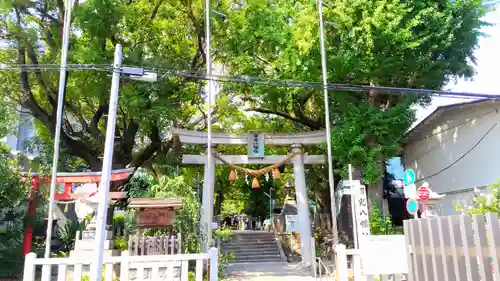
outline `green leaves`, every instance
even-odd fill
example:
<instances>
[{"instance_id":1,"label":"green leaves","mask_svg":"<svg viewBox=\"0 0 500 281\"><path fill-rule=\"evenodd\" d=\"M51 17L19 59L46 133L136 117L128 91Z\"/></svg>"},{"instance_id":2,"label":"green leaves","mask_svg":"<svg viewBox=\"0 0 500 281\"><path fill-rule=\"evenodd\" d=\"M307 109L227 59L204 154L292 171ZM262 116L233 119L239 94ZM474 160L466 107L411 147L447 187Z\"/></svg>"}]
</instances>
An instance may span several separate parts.
<instances>
[{"instance_id":1,"label":"green leaves","mask_svg":"<svg viewBox=\"0 0 500 281\"><path fill-rule=\"evenodd\" d=\"M23 262L23 258L21 254L22 250L22 236L24 229L24 220L27 200L29 193L29 179L27 184L21 183L20 168L15 158L10 153L9 148L1 144L0 149L0 223L0 261L3 265L0 269L0 276L12 276L22 271Z\"/></svg>"},{"instance_id":2,"label":"green leaves","mask_svg":"<svg viewBox=\"0 0 500 281\"><path fill-rule=\"evenodd\" d=\"M460 212L461 211L470 215L479 214L496 213L500 213L500 182L496 183L488 186L488 192L476 194L475 198L473 200L473 204L469 206L458 204L456 206L457 211Z\"/></svg>"}]
</instances>

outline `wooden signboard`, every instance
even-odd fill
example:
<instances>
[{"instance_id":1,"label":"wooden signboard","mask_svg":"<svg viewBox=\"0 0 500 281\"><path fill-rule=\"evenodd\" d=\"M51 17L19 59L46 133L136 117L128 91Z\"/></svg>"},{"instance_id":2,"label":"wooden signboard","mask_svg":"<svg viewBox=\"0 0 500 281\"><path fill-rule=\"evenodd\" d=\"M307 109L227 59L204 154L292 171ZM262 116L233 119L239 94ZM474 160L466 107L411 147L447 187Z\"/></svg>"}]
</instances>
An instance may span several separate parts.
<instances>
[{"instance_id":1,"label":"wooden signboard","mask_svg":"<svg viewBox=\"0 0 500 281\"><path fill-rule=\"evenodd\" d=\"M137 211L136 218L136 226L144 228L157 228L169 226L173 225L175 218L175 211L171 208L146 208Z\"/></svg>"}]
</instances>

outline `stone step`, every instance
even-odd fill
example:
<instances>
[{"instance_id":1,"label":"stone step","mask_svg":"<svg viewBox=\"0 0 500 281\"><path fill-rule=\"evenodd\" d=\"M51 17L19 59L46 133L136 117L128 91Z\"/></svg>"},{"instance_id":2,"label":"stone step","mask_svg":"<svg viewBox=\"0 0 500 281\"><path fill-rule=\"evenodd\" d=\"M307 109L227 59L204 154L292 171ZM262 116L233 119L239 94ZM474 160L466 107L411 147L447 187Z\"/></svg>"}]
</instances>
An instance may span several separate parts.
<instances>
[{"instance_id":1,"label":"stone step","mask_svg":"<svg viewBox=\"0 0 500 281\"><path fill-rule=\"evenodd\" d=\"M251 243L253 242L237 243L230 243L222 244L222 247L235 247L254 248L265 247L273 245L277 245L278 244L274 241L270 241L272 242Z\"/></svg>"},{"instance_id":2,"label":"stone step","mask_svg":"<svg viewBox=\"0 0 500 281\"><path fill-rule=\"evenodd\" d=\"M275 237L273 233L261 231L235 231L229 240L222 243L222 248L224 252L230 252L234 255L235 259L232 263L251 263L274 262L282 262L281 258Z\"/></svg>"},{"instance_id":3,"label":"stone step","mask_svg":"<svg viewBox=\"0 0 500 281\"><path fill-rule=\"evenodd\" d=\"M271 240L263 241L255 240L257 241L228 241L223 243L222 245L252 245L255 247L262 245L276 244L276 242L275 240Z\"/></svg>"},{"instance_id":4,"label":"stone step","mask_svg":"<svg viewBox=\"0 0 500 281\"><path fill-rule=\"evenodd\" d=\"M270 236L274 236L274 233L261 231L253 231L237 232L233 231L232 234L233 237L237 236L242 237L255 237Z\"/></svg>"},{"instance_id":5,"label":"stone step","mask_svg":"<svg viewBox=\"0 0 500 281\"><path fill-rule=\"evenodd\" d=\"M277 256L273 257L262 257L260 258L256 257L245 259L238 258L230 262L233 263L257 263L276 262L280 262L282 261L280 256Z\"/></svg>"},{"instance_id":6,"label":"stone step","mask_svg":"<svg viewBox=\"0 0 500 281\"><path fill-rule=\"evenodd\" d=\"M235 259L241 260L242 259L248 259L273 258L277 257L281 259L281 256L278 254L280 253L275 252L275 253L257 254L248 254L234 255Z\"/></svg>"},{"instance_id":7,"label":"stone step","mask_svg":"<svg viewBox=\"0 0 500 281\"><path fill-rule=\"evenodd\" d=\"M229 249L227 248L223 248L223 250L227 252L238 253L256 253L271 252L278 251L278 248L275 244L274 247L264 248L266 249L260 248L233 248Z\"/></svg>"},{"instance_id":8,"label":"stone step","mask_svg":"<svg viewBox=\"0 0 500 281\"><path fill-rule=\"evenodd\" d=\"M274 245L266 245L264 246L262 245L258 247L244 246L238 245L222 247L223 250L232 251L257 251L261 252L276 251L278 250L278 248L276 244L272 244Z\"/></svg>"},{"instance_id":9,"label":"stone step","mask_svg":"<svg viewBox=\"0 0 500 281\"><path fill-rule=\"evenodd\" d=\"M251 236L255 237L260 236L274 236L274 233L268 232L259 232L256 231L252 232L232 232L232 236Z\"/></svg>"},{"instance_id":10,"label":"stone step","mask_svg":"<svg viewBox=\"0 0 500 281\"><path fill-rule=\"evenodd\" d=\"M275 241L277 240L273 237L233 237L230 239L226 241L230 241L244 242L249 241L264 241L262 242L271 241Z\"/></svg>"}]
</instances>

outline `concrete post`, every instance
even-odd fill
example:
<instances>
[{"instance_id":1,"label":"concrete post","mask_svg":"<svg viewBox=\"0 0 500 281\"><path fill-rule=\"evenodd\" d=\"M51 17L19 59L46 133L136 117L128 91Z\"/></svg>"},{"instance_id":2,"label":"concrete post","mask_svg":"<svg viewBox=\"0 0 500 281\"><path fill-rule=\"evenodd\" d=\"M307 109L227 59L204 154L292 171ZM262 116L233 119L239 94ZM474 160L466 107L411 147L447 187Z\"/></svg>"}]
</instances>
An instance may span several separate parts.
<instances>
[{"instance_id":1,"label":"concrete post","mask_svg":"<svg viewBox=\"0 0 500 281\"><path fill-rule=\"evenodd\" d=\"M308 265L311 261L312 257L311 246L312 241L311 224L308 201L307 190L305 178L304 162L304 158L302 146L299 144L294 144L292 147L292 153L300 153L292 158L295 182L296 202L300 234L301 247L302 261Z\"/></svg>"},{"instance_id":2,"label":"concrete post","mask_svg":"<svg viewBox=\"0 0 500 281\"><path fill-rule=\"evenodd\" d=\"M202 248L203 252L209 252L212 236L212 228L213 206L215 175L216 162L214 156L211 157L206 157L209 159L205 161L204 171L204 175L203 190L201 212L201 217L200 224L202 240ZM216 147L212 146L211 152L216 154Z\"/></svg>"}]
</instances>

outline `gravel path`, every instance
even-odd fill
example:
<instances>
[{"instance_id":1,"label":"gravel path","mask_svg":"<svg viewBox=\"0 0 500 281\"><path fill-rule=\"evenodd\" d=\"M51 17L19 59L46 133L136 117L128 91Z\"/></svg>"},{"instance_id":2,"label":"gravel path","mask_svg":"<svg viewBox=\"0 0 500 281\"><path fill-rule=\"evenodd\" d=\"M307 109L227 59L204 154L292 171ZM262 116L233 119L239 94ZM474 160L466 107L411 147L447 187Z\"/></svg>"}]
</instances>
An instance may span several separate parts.
<instances>
[{"instance_id":1,"label":"gravel path","mask_svg":"<svg viewBox=\"0 0 500 281\"><path fill-rule=\"evenodd\" d=\"M271 263L265 263L255 264L237 264L229 265L228 269L228 277L223 281L297 281L317 281L312 275L311 271L306 269L297 264Z\"/></svg>"}]
</instances>

